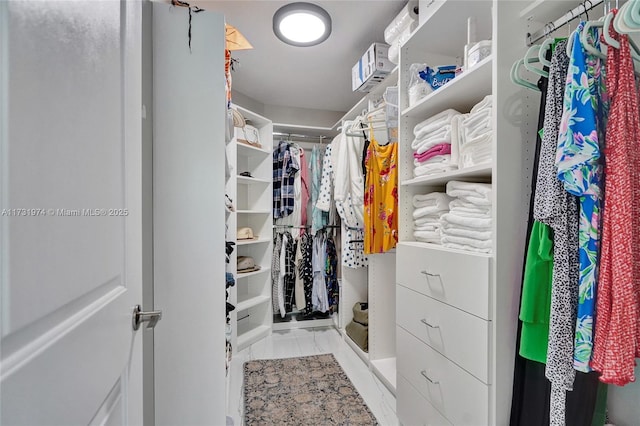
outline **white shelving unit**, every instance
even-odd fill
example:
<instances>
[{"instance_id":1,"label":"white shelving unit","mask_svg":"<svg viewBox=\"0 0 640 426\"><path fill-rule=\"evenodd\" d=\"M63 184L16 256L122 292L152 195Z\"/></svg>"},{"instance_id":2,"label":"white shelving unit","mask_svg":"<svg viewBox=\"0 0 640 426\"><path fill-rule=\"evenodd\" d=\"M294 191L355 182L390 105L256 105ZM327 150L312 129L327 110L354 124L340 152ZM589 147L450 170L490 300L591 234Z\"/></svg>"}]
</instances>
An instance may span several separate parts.
<instances>
[{"instance_id":1,"label":"white shelving unit","mask_svg":"<svg viewBox=\"0 0 640 426\"><path fill-rule=\"evenodd\" d=\"M539 97L512 84L509 77L510 66L526 52L527 17L540 12L540 16L554 12L546 9L552 2L539 0L534 8L522 3L498 0L420 1L421 24L401 48L399 77L400 95L400 157L399 220L400 242L397 249L396 272L396 361L381 358L378 368L382 376L396 366L397 372L398 416L403 425L428 415L431 419L452 424L505 424L509 422L521 271L524 252L532 151L535 143ZM416 242L413 237L412 195L444 190L450 180L493 183L493 254L482 254L445 248L439 245ZM450 107L465 114L487 94L493 94L493 163L431 176L414 177L412 144L414 125ZM461 63L466 39L467 17L476 17L478 40L492 39L492 55L410 107L408 101L409 66L413 63L436 65ZM468 357L468 337L460 329L474 330L474 357Z\"/></svg>"},{"instance_id":2,"label":"white shelving unit","mask_svg":"<svg viewBox=\"0 0 640 426\"><path fill-rule=\"evenodd\" d=\"M395 337L395 251L369 256L369 268L352 269L348 268L342 268L342 279L340 309L340 329L347 343L390 390L394 395L396 390L395 356L396 352ZM346 121L353 120L365 110L371 110L379 105L387 88L398 85L399 67L396 67L385 79L366 94L334 125L335 130ZM346 333L344 327L352 321L353 317L352 308L355 303L369 301L369 333L368 352L364 352L360 347L356 345ZM376 137L381 138L380 134L376 131Z\"/></svg>"},{"instance_id":3,"label":"white shelving unit","mask_svg":"<svg viewBox=\"0 0 640 426\"><path fill-rule=\"evenodd\" d=\"M232 333L232 343L236 351L240 350L269 334L271 330L272 319L271 310L271 269L272 241L271 234L272 212L272 140L273 127L270 120L239 106L234 106L250 124L259 130L261 148L238 142L239 129L236 127L234 138L227 146L227 155L230 165L226 183L227 194L232 198L236 211L227 213L227 239L237 243L227 270L233 271L237 284L230 289L231 303L237 308L231 313ZM251 256L262 269L246 273L238 273L236 267L238 255ZM236 229L249 226L255 235L253 240L236 240ZM249 172L252 177L241 176L242 172Z\"/></svg>"}]
</instances>

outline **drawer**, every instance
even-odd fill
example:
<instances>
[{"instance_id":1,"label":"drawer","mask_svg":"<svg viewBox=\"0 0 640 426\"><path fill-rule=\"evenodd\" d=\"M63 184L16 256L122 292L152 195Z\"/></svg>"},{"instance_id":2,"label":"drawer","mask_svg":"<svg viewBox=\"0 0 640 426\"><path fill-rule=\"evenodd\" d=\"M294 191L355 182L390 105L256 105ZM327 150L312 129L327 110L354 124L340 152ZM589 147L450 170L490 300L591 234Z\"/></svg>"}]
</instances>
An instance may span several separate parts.
<instances>
[{"instance_id":1,"label":"drawer","mask_svg":"<svg viewBox=\"0 0 640 426\"><path fill-rule=\"evenodd\" d=\"M396 277L397 283L433 298L490 321L489 310L489 298L490 258L480 255L459 253L447 250L433 249L405 244L400 244L397 248L397 258Z\"/></svg>"},{"instance_id":2,"label":"drawer","mask_svg":"<svg viewBox=\"0 0 640 426\"><path fill-rule=\"evenodd\" d=\"M452 424L445 418L426 400L419 393L407 380L400 376L397 382L397 405L396 409L398 418L403 426L452 426Z\"/></svg>"},{"instance_id":3,"label":"drawer","mask_svg":"<svg viewBox=\"0 0 640 426\"><path fill-rule=\"evenodd\" d=\"M491 323L487 321L428 297L398 284L396 298L396 312L397 324L434 349L472 374L485 383L489 383L489 327Z\"/></svg>"},{"instance_id":4,"label":"drawer","mask_svg":"<svg viewBox=\"0 0 640 426\"><path fill-rule=\"evenodd\" d=\"M452 423L456 425L489 425L489 386L483 383L425 344L402 328L398 326L396 330L397 352L397 362L398 374L403 377L419 391L423 397L429 401L433 407Z\"/></svg>"}]
</instances>

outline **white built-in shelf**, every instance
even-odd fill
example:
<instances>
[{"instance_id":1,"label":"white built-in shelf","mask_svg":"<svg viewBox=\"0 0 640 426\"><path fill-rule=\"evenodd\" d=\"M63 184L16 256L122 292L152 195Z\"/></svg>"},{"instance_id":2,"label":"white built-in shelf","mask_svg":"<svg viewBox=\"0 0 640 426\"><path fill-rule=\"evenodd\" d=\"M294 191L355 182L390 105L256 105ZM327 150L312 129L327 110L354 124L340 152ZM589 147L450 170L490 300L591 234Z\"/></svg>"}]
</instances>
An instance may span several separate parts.
<instances>
[{"instance_id":1,"label":"white built-in shelf","mask_svg":"<svg viewBox=\"0 0 640 426\"><path fill-rule=\"evenodd\" d=\"M239 214L270 214L271 212L271 210L237 210L236 212Z\"/></svg>"},{"instance_id":2,"label":"white built-in shelf","mask_svg":"<svg viewBox=\"0 0 640 426\"><path fill-rule=\"evenodd\" d=\"M371 360L371 364L373 368L374 373L384 382L387 387L395 391L396 387L396 374L397 370L396 363L396 357L388 358L373 360Z\"/></svg>"},{"instance_id":3,"label":"white built-in shelf","mask_svg":"<svg viewBox=\"0 0 640 426\"><path fill-rule=\"evenodd\" d=\"M245 273L238 272L236 278L239 279L245 278L269 272L272 268L264 268L264 267L259 270Z\"/></svg>"},{"instance_id":4,"label":"white built-in shelf","mask_svg":"<svg viewBox=\"0 0 640 426\"><path fill-rule=\"evenodd\" d=\"M492 91L492 55L483 60L470 70L465 72L431 93L414 105L402 111L402 118L409 118L426 119L434 115L447 109L452 108L462 113L466 113L476 104Z\"/></svg>"},{"instance_id":5,"label":"white built-in shelf","mask_svg":"<svg viewBox=\"0 0 640 426\"><path fill-rule=\"evenodd\" d=\"M237 147L237 151L239 155L250 156L258 156L262 157L273 154L271 152L262 148L255 147L241 142L236 142Z\"/></svg>"},{"instance_id":6,"label":"white built-in shelf","mask_svg":"<svg viewBox=\"0 0 640 426\"><path fill-rule=\"evenodd\" d=\"M265 295L259 295L257 296L251 297L245 300L239 301L236 305L236 310L239 312L259 305L270 301L272 297Z\"/></svg>"},{"instance_id":7,"label":"white built-in shelf","mask_svg":"<svg viewBox=\"0 0 640 426\"><path fill-rule=\"evenodd\" d=\"M272 240L265 238L257 238L257 239L237 240L236 245L239 246L249 245L258 244L268 243Z\"/></svg>"},{"instance_id":8,"label":"white built-in shelf","mask_svg":"<svg viewBox=\"0 0 640 426\"><path fill-rule=\"evenodd\" d=\"M472 251L455 249L436 244L423 242L413 241L403 241L397 244L402 245L416 247L427 248L432 250L436 250L445 252L475 256L486 258L492 258L494 254L486 253L481 253Z\"/></svg>"},{"instance_id":9,"label":"white built-in shelf","mask_svg":"<svg viewBox=\"0 0 640 426\"><path fill-rule=\"evenodd\" d=\"M262 325L254 328L248 331L237 336L238 351L254 343L269 334L271 330L271 325Z\"/></svg>"},{"instance_id":10,"label":"white built-in shelf","mask_svg":"<svg viewBox=\"0 0 640 426\"><path fill-rule=\"evenodd\" d=\"M334 321L333 317L323 319L299 320L298 321L295 317L288 321L278 322L274 321L271 329L275 331L280 330L286 330L308 328L325 327L329 327L334 325Z\"/></svg>"},{"instance_id":11,"label":"white built-in shelf","mask_svg":"<svg viewBox=\"0 0 640 426\"><path fill-rule=\"evenodd\" d=\"M582 3L584 2L580 0L535 0L522 9L520 13L520 18L529 19L544 24L554 21L562 16Z\"/></svg>"},{"instance_id":12,"label":"white built-in shelf","mask_svg":"<svg viewBox=\"0 0 640 426\"><path fill-rule=\"evenodd\" d=\"M237 183L240 184L244 184L248 185L253 184L268 184L272 182L272 180L263 179L259 178L242 176L238 175L237 178Z\"/></svg>"},{"instance_id":13,"label":"white built-in shelf","mask_svg":"<svg viewBox=\"0 0 640 426\"><path fill-rule=\"evenodd\" d=\"M492 0L455 1L451 0L442 1L438 0L430 7L437 8L434 14L421 24L414 32L411 37L402 47L402 52L406 49L417 52L427 52L449 56L454 58L463 56L464 47L467 41L467 17L476 17L477 24L476 33L479 40L491 38L492 33L491 22ZM426 9L425 13L430 13Z\"/></svg>"},{"instance_id":14,"label":"white built-in shelf","mask_svg":"<svg viewBox=\"0 0 640 426\"><path fill-rule=\"evenodd\" d=\"M492 164L485 164L438 174L420 176L409 180L402 181L401 186L430 186L443 185L452 180L468 181L472 182L477 181L490 181L492 174Z\"/></svg>"},{"instance_id":15,"label":"white built-in shelf","mask_svg":"<svg viewBox=\"0 0 640 426\"><path fill-rule=\"evenodd\" d=\"M368 109L369 105L368 103L370 99L377 97L384 93L384 90L388 87L398 85L398 67L395 67L385 78L368 93L363 96L335 125L334 123L333 129L336 129L341 126L343 121L354 120L357 116L361 114L363 110Z\"/></svg>"},{"instance_id":16,"label":"white built-in shelf","mask_svg":"<svg viewBox=\"0 0 640 426\"><path fill-rule=\"evenodd\" d=\"M250 124L256 127L261 127L270 123L272 121L261 115L247 109L241 106L233 104L233 107L237 109L243 116L246 120L251 122Z\"/></svg>"}]
</instances>

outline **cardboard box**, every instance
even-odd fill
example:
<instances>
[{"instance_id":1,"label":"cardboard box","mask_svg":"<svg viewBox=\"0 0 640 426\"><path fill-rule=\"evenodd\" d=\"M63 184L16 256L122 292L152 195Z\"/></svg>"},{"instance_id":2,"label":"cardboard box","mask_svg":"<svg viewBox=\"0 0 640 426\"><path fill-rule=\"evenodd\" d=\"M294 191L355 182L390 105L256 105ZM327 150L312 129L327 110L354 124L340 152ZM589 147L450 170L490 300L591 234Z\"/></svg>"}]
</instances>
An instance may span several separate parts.
<instances>
[{"instance_id":1,"label":"cardboard box","mask_svg":"<svg viewBox=\"0 0 640 426\"><path fill-rule=\"evenodd\" d=\"M389 45L382 43L373 43L352 69L352 91L368 92L387 76L391 72L395 66L388 58Z\"/></svg>"}]
</instances>

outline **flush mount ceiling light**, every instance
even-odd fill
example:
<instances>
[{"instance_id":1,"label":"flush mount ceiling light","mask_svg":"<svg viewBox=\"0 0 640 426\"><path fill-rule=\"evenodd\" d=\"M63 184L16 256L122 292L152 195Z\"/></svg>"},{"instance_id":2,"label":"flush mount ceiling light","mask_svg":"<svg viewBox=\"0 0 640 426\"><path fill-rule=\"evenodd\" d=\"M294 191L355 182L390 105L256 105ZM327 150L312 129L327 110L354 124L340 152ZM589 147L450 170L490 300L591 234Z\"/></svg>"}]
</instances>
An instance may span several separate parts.
<instances>
[{"instance_id":1,"label":"flush mount ceiling light","mask_svg":"<svg viewBox=\"0 0 640 426\"><path fill-rule=\"evenodd\" d=\"M277 10L273 17L273 30L276 36L285 43L295 46L305 47L320 44L328 38L331 32L331 17L324 9L314 4L299 2L286 5Z\"/></svg>"}]
</instances>

